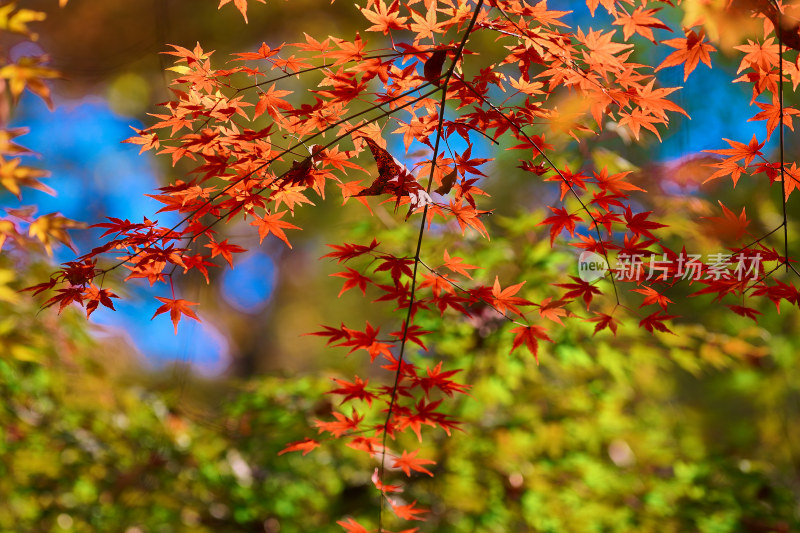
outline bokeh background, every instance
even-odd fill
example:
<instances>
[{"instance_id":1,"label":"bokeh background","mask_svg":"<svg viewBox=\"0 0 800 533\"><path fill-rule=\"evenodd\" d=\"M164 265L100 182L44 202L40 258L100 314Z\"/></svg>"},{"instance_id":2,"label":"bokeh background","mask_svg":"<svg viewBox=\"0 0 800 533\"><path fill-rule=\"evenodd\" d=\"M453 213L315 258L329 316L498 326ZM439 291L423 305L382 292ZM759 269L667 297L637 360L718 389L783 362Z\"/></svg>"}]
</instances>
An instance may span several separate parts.
<instances>
[{"instance_id":1,"label":"bokeh background","mask_svg":"<svg viewBox=\"0 0 800 533\"><path fill-rule=\"evenodd\" d=\"M4 253L0 277L0 398L0 531L159 531L340 531L335 522L350 515L374 526L379 501L369 479L375 465L340 445L329 445L305 457L275 454L289 442L312 434L308 424L335 408L325 394L332 376L384 378L359 359L304 335L322 325L391 318L390 310L369 310L355 294L337 297L336 265L319 259L329 243L376 238L399 248L413 241L412 230L332 200L299 213L293 250L233 227L229 235L249 249L230 270L211 271L211 284L198 277L181 280L183 297L200 303L201 323L183 320L176 336L167 318L150 319L158 305L148 284L111 284L124 297L115 313L98 310L89 323L76 312L37 311L39 303L12 290L44 280L51 267ZM708 298L686 299L677 288L675 335L644 336L632 323L617 334L592 336L593 324L574 325L554 333L555 344L542 347L539 366L528 354L508 355L511 341L504 325L486 312L473 319L427 325L442 332L434 353L475 387L452 408L467 432L449 437L432 433L423 446L425 456L437 460L436 477L411 480L405 497L432 509L419 531L653 531L663 532L794 531L799 527L800 409L798 310L765 308L758 324L733 314ZM215 0L71 1L62 9L52 0L28 1L23 7L48 14L36 24L37 41L10 37L2 45L9 58L47 53L64 78L51 82L55 110L27 93L13 112L10 125L31 128L18 142L41 155L27 163L49 170L56 197L25 190L22 202L4 192L3 206L32 205L92 224L106 217L170 220L146 194L183 171L122 141L151 121L157 103L169 99L166 43L192 48L197 41L221 64L233 53L302 40L302 31L317 37L355 34L363 21L352 4L298 1L251 4L247 25L231 4L218 11ZM665 69L659 79L667 86L686 85L676 100L693 119L675 118L662 143L634 144L622 134L611 135L585 152L565 144L562 159L574 169L593 163L635 172L637 183L652 193L643 201L669 224L672 239L694 250L719 251L723 246L699 217L716 215L712 195L735 211L746 205L755 235L774 226L780 209L777 191L756 183L702 185L701 150L723 148L722 137L743 141L764 134L746 88L734 83L737 58L720 56L713 70L701 65L684 85L681 69ZM572 275L576 256L567 246L551 249L543 221L548 198L557 201L557 187L533 182L518 169L512 155L499 152L485 185L492 196L492 242L456 235L442 237L449 249L484 267L480 279L528 280L525 297L537 302L552 294L553 274ZM565 2L572 28L609 25L601 15L591 20L585 6ZM79 251L94 247L99 230L72 232ZM641 62L656 65L662 58L644 48ZM55 252L57 262L75 256L64 246ZM790 135L789 158L798 154Z\"/></svg>"}]
</instances>

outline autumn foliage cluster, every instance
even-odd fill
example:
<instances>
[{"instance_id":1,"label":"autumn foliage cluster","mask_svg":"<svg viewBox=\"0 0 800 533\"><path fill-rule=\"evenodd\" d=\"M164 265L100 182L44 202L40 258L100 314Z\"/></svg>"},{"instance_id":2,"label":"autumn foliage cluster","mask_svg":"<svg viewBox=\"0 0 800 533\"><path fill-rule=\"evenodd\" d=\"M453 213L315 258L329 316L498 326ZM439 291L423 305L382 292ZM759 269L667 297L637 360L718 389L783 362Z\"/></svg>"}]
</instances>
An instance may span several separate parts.
<instances>
[{"instance_id":1,"label":"autumn foliage cluster","mask_svg":"<svg viewBox=\"0 0 800 533\"><path fill-rule=\"evenodd\" d=\"M105 240L30 290L49 294L44 306L81 305L89 316L100 306L113 309L115 294L103 284L113 272L165 288L156 315L168 314L177 331L182 318L198 320L196 303L181 297L176 277L195 271L209 279L209 268L235 267L237 255L247 250L222 231L223 224L245 226L262 240L278 239L291 249L292 233L305 229L291 222L295 213L323 201L338 202L368 218L379 204L388 204L397 224L414 226L414 239L400 248L376 240L333 243L324 258L341 266L341 295L353 291L369 299L370 305L391 307L397 319L388 323L326 325L312 334L384 368L384 379L336 379L330 394L340 402L330 418L315 420L317 435L289 444L282 452L310 452L333 438L378 460L372 480L382 499L378 530L385 530L384 507L402 520L424 520L427 510L396 496L404 490L401 477L435 474L435 464L416 449L395 446L403 433L422 443L430 427L451 434L461 423L447 412L448 400L469 393L471 387L431 349L438 337L420 324L472 318L488 310L507 324L513 350L528 351L536 360L555 329L589 321L596 335L616 335L619 325L629 323L654 335L670 334L673 301L667 295L676 284L686 284L686 248L662 236L666 225L642 207L648 193L632 173L591 165L571 169L558 158L563 146L586 146L608 133L633 141L662 135L675 117L687 114L675 100L680 88L661 84L658 71L679 67L685 81L703 63L709 67L720 43L709 41L710 22L735 17L755 23L755 34L724 52L740 54L737 82L752 88L753 120L766 122L763 134L749 139L725 139L711 154L703 181L748 179L776 188L784 219L761 234L754 233L745 212L722 204L713 221L730 235L726 260L693 263L691 296L710 295L732 312L757 321L764 298L779 308L800 304L789 247L787 212L800 176L796 163L784 160L783 135L799 111L784 102L784 93L800 84L796 41L796 7L735 1L716 11L684 13L670 1L588 0L588 9L599 19L610 21L611 29L572 28L563 21L568 13L544 2L447 0L369 1L357 7L364 20L363 33L347 38L306 35L296 43L267 45L223 59L202 47L170 46L171 98L153 115L153 123L127 141L191 169L186 176L159 189L153 197L182 220L169 227L147 218L135 221L112 218L98 224ZM572 274L552 281L553 295L535 302L524 297L524 281L507 280L466 262L456 249L439 246L439 235L490 238L486 222L494 208L486 184L502 187L502 176L492 175L492 155L508 150L529 180L548 183L558 200L540 222L549 232L550 247L570 246L602 257L608 265L636 258L624 276L612 271L592 282ZM30 212L14 211L2 223L2 237L23 241L20 219L48 249L52 239L67 240L64 230L74 223L54 214L34 219ZM47 99L43 78L55 76L33 57L0 68L14 98L27 88ZM1 183L17 195L21 186L41 187L36 174L9 157L25 151L11 141L20 131L5 130ZM638 48L665 50L657 64L644 64ZM338 523L348 532L368 531L348 516ZM773 135L780 137L780 154L770 154L764 147ZM316 88L303 94L293 89L299 77ZM235 5L247 19L247 1L234 0Z\"/></svg>"}]
</instances>

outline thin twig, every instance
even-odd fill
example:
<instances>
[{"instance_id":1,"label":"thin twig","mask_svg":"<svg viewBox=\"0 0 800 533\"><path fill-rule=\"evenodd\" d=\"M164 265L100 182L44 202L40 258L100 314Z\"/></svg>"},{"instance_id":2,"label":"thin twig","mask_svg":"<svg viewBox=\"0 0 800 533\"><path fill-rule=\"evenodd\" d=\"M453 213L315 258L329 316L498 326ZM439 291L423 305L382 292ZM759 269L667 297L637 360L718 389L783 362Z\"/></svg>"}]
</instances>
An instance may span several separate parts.
<instances>
[{"instance_id":1,"label":"thin twig","mask_svg":"<svg viewBox=\"0 0 800 533\"><path fill-rule=\"evenodd\" d=\"M423 238L426 227L427 213L430 206L426 203L421 218L414 259L414 264L407 312L397 362L397 368L387 413L383 428L382 446L383 450L379 474L379 479L383 487L384 481L386 454L386 442L388 431L397 397L397 391L402 373L402 367L410 324L412 318L415 301L417 272L420 262L420 256ZM464 48L480 13L484 0L478 0L473 15L461 41L455 53L451 64L441 84L442 95L439 110L439 119L435 135L434 149L431 161L431 168L426 191L430 195L437 160L440 141L442 137L448 86L457 65L462 56ZM382 488L378 531L383 532L383 520L386 497L385 492Z\"/></svg>"}]
</instances>

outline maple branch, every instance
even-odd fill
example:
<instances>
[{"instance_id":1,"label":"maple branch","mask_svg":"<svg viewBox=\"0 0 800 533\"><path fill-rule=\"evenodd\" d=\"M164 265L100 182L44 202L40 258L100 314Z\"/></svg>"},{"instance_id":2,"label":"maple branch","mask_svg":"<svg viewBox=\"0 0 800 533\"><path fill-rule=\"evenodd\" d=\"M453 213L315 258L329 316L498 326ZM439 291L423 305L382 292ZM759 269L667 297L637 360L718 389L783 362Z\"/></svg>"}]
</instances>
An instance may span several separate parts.
<instances>
[{"instance_id":1,"label":"maple branch","mask_svg":"<svg viewBox=\"0 0 800 533\"><path fill-rule=\"evenodd\" d=\"M212 195L197 208L185 216L158 238L163 241L175 233L177 229L190 220L199 212L239 183L259 172L284 156L303 146L307 142L355 118L381 108L374 106L343 118L328 127L289 147L282 152L243 175L232 181L225 187ZM306 160L311 159L325 149L337 143L362 127L400 111L413 104L439 91L437 87L393 110L382 110L381 114L337 136L331 141L308 156ZM112 266L99 271L103 274L116 269L145 252L146 248L140 247L138 251ZM427 86L432 85L430 81L390 99L383 104L399 100ZM180 236L179 239L189 238L193 239L214 226L226 217L220 216L202 230L190 236ZM274 179L269 183L274 183L289 173L291 168ZM263 186L256 194L260 194L270 186ZM232 207L228 212L228 217L236 209L241 207Z\"/></svg>"},{"instance_id":2,"label":"maple branch","mask_svg":"<svg viewBox=\"0 0 800 533\"><path fill-rule=\"evenodd\" d=\"M320 65L299 70L293 73L289 73L236 89L238 94L239 92L258 87L265 84L275 82L290 77L331 67L331 65ZM390 53L379 54L364 56L357 60L362 61L373 59L378 59L386 57L399 57L409 54L406 52L395 51ZM436 48L421 50L420 53L433 52L440 50L455 50L455 47L445 47L441 48ZM356 59L348 59L341 64L357 61Z\"/></svg>"},{"instance_id":3,"label":"maple branch","mask_svg":"<svg viewBox=\"0 0 800 533\"><path fill-rule=\"evenodd\" d=\"M421 218L414 258L414 264L409 297L408 308L406 315L397 362L397 368L387 413L383 428L382 444L384 452L382 456L379 474L379 478L382 487L384 484L387 431L397 399L397 391L402 371L406 344L416 296L416 283L423 237L425 231L429 204L426 203ZM463 51L480 13L484 0L477 0L472 17L465 31L462 39L455 53L451 64L441 84L442 95L439 108L439 115L431 164L431 168L426 191L429 196L434 180L434 175L440 142L442 135L448 86L453 75L457 64L462 57ZM387 496L382 488L378 528L379 532L383 532L383 518Z\"/></svg>"},{"instance_id":4,"label":"maple branch","mask_svg":"<svg viewBox=\"0 0 800 533\"><path fill-rule=\"evenodd\" d=\"M234 98L240 93L253 88L259 88L263 85L276 82L291 77L312 72L329 68L332 65L325 64L306 68L292 73L286 72L285 66L282 70L286 73L282 75L264 80L264 81L241 87L235 87L229 84L222 84L227 87L236 91L233 96L226 99ZM403 52L397 51L395 52L362 57L359 60L379 59L385 57L396 57L406 55ZM222 99L217 99L213 107L208 111L209 115L207 119L193 130L194 133L207 126L212 118L210 114L215 110ZM433 51L438 50L450 50L454 47L435 48ZM356 59L348 59L343 63L348 63L356 61ZM378 107L385 104L380 104Z\"/></svg>"},{"instance_id":5,"label":"maple branch","mask_svg":"<svg viewBox=\"0 0 800 533\"><path fill-rule=\"evenodd\" d=\"M745 288L742 292L743 295L747 293L751 289L755 288L766 279L770 277L773 273L780 269L781 266L783 266L780 262L777 266L768 272L765 272L765 274L757 280L750 286Z\"/></svg>"},{"instance_id":6,"label":"maple branch","mask_svg":"<svg viewBox=\"0 0 800 533\"><path fill-rule=\"evenodd\" d=\"M610 264L609 257L600 233L599 225L594 217L580 197L574 187L535 141L515 122L475 89L461 77L456 75L464 84L474 94L501 116L504 120L531 144L557 174L568 187L573 196L577 199L581 207L587 214L593 223L603 255L607 263ZM620 305L620 299L616 284L612 275L611 281L615 296L616 303Z\"/></svg>"},{"instance_id":7,"label":"maple branch","mask_svg":"<svg viewBox=\"0 0 800 533\"><path fill-rule=\"evenodd\" d=\"M778 52L779 74L778 86L779 114L780 118L779 125L779 142L781 173L781 180L784 244L784 255L787 274L789 270L788 237L787 200L784 163L785 162L784 149L784 104L783 87L784 83L783 74L783 38L782 15L780 9L776 9L778 25L775 32L778 38L779 54Z\"/></svg>"},{"instance_id":8,"label":"maple branch","mask_svg":"<svg viewBox=\"0 0 800 533\"><path fill-rule=\"evenodd\" d=\"M471 294L469 291L429 266L423 261L420 259L420 264L433 274L440 278L458 290L467 294ZM486 304L505 319L512 323L524 325L515 320L505 313L501 311L492 303L484 298L480 298L480 301Z\"/></svg>"}]
</instances>

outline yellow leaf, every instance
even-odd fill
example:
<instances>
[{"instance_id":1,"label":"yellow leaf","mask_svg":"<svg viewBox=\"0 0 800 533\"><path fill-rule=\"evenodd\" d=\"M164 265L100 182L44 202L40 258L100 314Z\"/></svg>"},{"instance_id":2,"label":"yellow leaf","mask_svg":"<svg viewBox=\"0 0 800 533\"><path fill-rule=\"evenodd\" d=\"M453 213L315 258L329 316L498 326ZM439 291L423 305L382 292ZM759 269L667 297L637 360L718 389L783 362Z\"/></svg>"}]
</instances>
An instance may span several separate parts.
<instances>
[{"instance_id":1,"label":"yellow leaf","mask_svg":"<svg viewBox=\"0 0 800 533\"><path fill-rule=\"evenodd\" d=\"M0 269L0 301L8 302L12 304L18 302L20 297L18 292L8 285L15 280L16 276L14 271L9 269Z\"/></svg>"},{"instance_id":2,"label":"yellow leaf","mask_svg":"<svg viewBox=\"0 0 800 533\"><path fill-rule=\"evenodd\" d=\"M49 187L41 183L38 178L46 177L51 174L46 171L32 167L20 166L20 158L16 158L11 160L6 160L0 157L0 184L16 196L21 199L21 191L20 187L24 186L40 190L55 196L55 192Z\"/></svg>"},{"instance_id":3,"label":"yellow leaf","mask_svg":"<svg viewBox=\"0 0 800 533\"><path fill-rule=\"evenodd\" d=\"M9 87L15 102L26 88L43 99L51 110L54 107L50 97L50 90L43 80L47 79L60 78L60 73L56 70L41 66L47 60L47 56L29 57L26 56L19 59L17 63L3 66L0 70L0 78L9 79Z\"/></svg>"},{"instance_id":4,"label":"yellow leaf","mask_svg":"<svg viewBox=\"0 0 800 533\"><path fill-rule=\"evenodd\" d=\"M0 30L4 30L15 33L24 35L34 41L38 39L38 35L28 29L27 24L30 22L36 22L44 20L47 15L43 12L26 9L21 9L15 12L16 7L16 3L11 3L4 6L0 7Z\"/></svg>"},{"instance_id":5,"label":"yellow leaf","mask_svg":"<svg viewBox=\"0 0 800 533\"><path fill-rule=\"evenodd\" d=\"M10 353L13 358L20 361L29 362L37 362L40 358L39 353L32 348L19 344L13 344L10 349Z\"/></svg>"},{"instance_id":6,"label":"yellow leaf","mask_svg":"<svg viewBox=\"0 0 800 533\"><path fill-rule=\"evenodd\" d=\"M0 250L1 252L6 240L9 236L16 240L19 236L16 226L12 221L6 219L2 219L0 222Z\"/></svg>"},{"instance_id":7,"label":"yellow leaf","mask_svg":"<svg viewBox=\"0 0 800 533\"><path fill-rule=\"evenodd\" d=\"M0 129L0 154L15 155L29 155L33 153L26 148L15 143L13 140L17 137L28 133L29 129L27 128L10 128L8 129Z\"/></svg>"},{"instance_id":8,"label":"yellow leaf","mask_svg":"<svg viewBox=\"0 0 800 533\"><path fill-rule=\"evenodd\" d=\"M168 70L176 72L179 74L188 74L192 72L191 68L185 65L178 65L170 67L169 67L165 70Z\"/></svg>"},{"instance_id":9,"label":"yellow leaf","mask_svg":"<svg viewBox=\"0 0 800 533\"><path fill-rule=\"evenodd\" d=\"M85 223L78 222L67 218L58 213L51 213L42 216L33 221L30 225L29 230L29 235L40 240L47 251L48 255L52 255L52 246L54 239L68 246L74 251L75 249L71 239L67 232L68 229L81 229L86 227Z\"/></svg>"}]
</instances>

